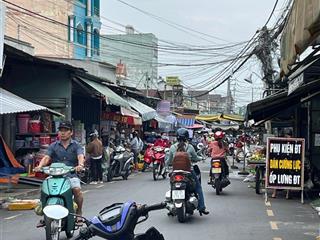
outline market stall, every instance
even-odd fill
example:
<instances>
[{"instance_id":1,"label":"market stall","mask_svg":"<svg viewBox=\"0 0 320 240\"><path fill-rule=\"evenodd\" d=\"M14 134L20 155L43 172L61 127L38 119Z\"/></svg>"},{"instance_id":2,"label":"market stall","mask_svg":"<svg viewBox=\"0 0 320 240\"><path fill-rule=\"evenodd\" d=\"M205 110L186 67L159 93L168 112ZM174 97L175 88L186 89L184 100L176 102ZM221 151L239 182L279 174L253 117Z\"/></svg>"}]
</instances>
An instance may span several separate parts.
<instances>
[{"instance_id":1,"label":"market stall","mask_svg":"<svg viewBox=\"0 0 320 240\"><path fill-rule=\"evenodd\" d=\"M40 105L35 104L9 92L4 89L0 88L0 99L1 105L0 112L1 146L0 150L1 156L0 173L11 174L15 173L18 168L27 172L27 175L32 175L32 170L36 164L42 157L50 143L56 140L57 135L56 126L63 115L57 112ZM8 118L11 124L7 124L6 118L7 120ZM13 144L6 144L11 142L13 138Z\"/></svg>"}]
</instances>

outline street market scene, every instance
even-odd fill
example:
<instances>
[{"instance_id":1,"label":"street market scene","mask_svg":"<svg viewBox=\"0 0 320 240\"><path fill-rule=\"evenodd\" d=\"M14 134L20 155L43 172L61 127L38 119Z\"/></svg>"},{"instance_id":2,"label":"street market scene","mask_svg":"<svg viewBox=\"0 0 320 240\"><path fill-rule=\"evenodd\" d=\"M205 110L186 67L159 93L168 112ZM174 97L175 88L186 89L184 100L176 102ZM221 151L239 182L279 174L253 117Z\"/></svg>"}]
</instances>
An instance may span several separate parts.
<instances>
[{"instance_id":1,"label":"street market scene","mask_svg":"<svg viewBox=\"0 0 320 240\"><path fill-rule=\"evenodd\" d=\"M191 1L164 0L158 1L108 0L0 0L0 240L79 240L100 239L121 240L208 239L235 240L320 240L320 0L218 1L211 0Z\"/></svg>"}]
</instances>

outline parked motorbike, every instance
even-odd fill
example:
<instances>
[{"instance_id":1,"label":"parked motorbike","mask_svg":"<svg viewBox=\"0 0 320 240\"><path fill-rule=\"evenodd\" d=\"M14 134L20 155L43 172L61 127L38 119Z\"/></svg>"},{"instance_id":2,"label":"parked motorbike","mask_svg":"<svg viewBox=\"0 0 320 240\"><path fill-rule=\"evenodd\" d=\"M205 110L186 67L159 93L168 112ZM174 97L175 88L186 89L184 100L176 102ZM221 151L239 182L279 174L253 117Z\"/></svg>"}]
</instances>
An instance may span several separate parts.
<instances>
[{"instance_id":1,"label":"parked motorbike","mask_svg":"<svg viewBox=\"0 0 320 240\"><path fill-rule=\"evenodd\" d=\"M152 227L148 229L145 233L141 234L135 234L134 232L136 225L140 224L148 219L148 213L151 211L163 209L166 207L166 203L162 203L149 206L145 205L138 205L134 202L129 201L125 203L116 203L109 206L100 211L98 216L94 217L90 220L83 218L85 222L86 227L80 229L79 235L73 238L73 240L87 240L95 236L100 237L104 239L117 240L123 240L121 239L130 240L164 240L163 236L156 228ZM140 221L138 220L143 217Z\"/></svg>"},{"instance_id":2,"label":"parked motorbike","mask_svg":"<svg viewBox=\"0 0 320 240\"><path fill-rule=\"evenodd\" d=\"M208 148L207 144L205 147L203 143L198 143L197 146L197 155L201 158L203 162L207 159L208 155Z\"/></svg>"},{"instance_id":3,"label":"parked motorbike","mask_svg":"<svg viewBox=\"0 0 320 240\"><path fill-rule=\"evenodd\" d=\"M154 153L153 148L154 145L152 144L148 144L144 154L144 164L142 169L142 173L143 172L150 166L153 161L153 157Z\"/></svg>"},{"instance_id":4,"label":"parked motorbike","mask_svg":"<svg viewBox=\"0 0 320 240\"><path fill-rule=\"evenodd\" d=\"M248 145L243 146L241 147L237 147L236 152L235 158L238 163L241 161L243 161L247 158L251 156L252 154Z\"/></svg>"},{"instance_id":5,"label":"parked motorbike","mask_svg":"<svg viewBox=\"0 0 320 240\"><path fill-rule=\"evenodd\" d=\"M229 151L227 152L228 156L230 156L234 159L236 154L235 143L231 141L232 142L228 142L228 147Z\"/></svg>"},{"instance_id":6,"label":"parked motorbike","mask_svg":"<svg viewBox=\"0 0 320 240\"><path fill-rule=\"evenodd\" d=\"M198 206L198 197L195 191L196 184L192 176L191 172L180 170L176 170L171 173L170 180L170 190L166 192L166 201L170 216L177 216L179 222L183 224L186 220L188 215L193 215L194 211ZM201 182L201 174L199 168L195 164L194 168L198 178Z\"/></svg>"},{"instance_id":7,"label":"parked motorbike","mask_svg":"<svg viewBox=\"0 0 320 240\"><path fill-rule=\"evenodd\" d=\"M165 179L167 175L167 168L165 163L166 155L166 154L169 150L168 148L164 149L166 148L158 146L157 147L153 147L154 154L153 155L153 178L155 181L159 179L160 176L162 176L164 180Z\"/></svg>"},{"instance_id":8,"label":"parked motorbike","mask_svg":"<svg viewBox=\"0 0 320 240\"><path fill-rule=\"evenodd\" d=\"M108 171L110 168L112 160L113 162L114 153L114 149L111 144L108 146L104 147L103 156L102 165L103 177L103 181L108 181Z\"/></svg>"},{"instance_id":9,"label":"parked motorbike","mask_svg":"<svg viewBox=\"0 0 320 240\"><path fill-rule=\"evenodd\" d=\"M227 187L230 183L230 181L226 178L223 166L222 165L221 159L212 159L211 162L210 175L210 179L209 183L216 191L217 196L218 194L219 196L223 189L223 188Z\"/></svg>"},{"instance_id":10,"label":"parked motorbike","mask_svg":"<svg viewBox=\"0 0 320 240\"><path fill-rule=\"evenodd\" d=\"M60 234L63 231L65 231L67 238L72 238L75 228L75 217L68 213L74 213L76 209L73 200L73 195L70 180L66 176L67 174L75 171L74 167L69 167L62 163L53 163L48 167L43 167L42 172L50 176L44 180L41 189L41 204L40 209L37 213L44 216L46 240L59 240Z\"/></svg>"},{"instance_id":11,"label":"parked motorbike","mask_svg":"<svg viewBox=\"0 0 320 240\"><path fill-rule=\"evenodd\" d=\"M115 154L111 161L110 165L107 171L107 181L111 181L115 177L121 177L124 179L122 180L127 180L129 175L130 175L132 168L133 161L134 157L132 153L128 151L123 147L122 146L118 146L115 151Z\"/></svg>"}]
</instances>

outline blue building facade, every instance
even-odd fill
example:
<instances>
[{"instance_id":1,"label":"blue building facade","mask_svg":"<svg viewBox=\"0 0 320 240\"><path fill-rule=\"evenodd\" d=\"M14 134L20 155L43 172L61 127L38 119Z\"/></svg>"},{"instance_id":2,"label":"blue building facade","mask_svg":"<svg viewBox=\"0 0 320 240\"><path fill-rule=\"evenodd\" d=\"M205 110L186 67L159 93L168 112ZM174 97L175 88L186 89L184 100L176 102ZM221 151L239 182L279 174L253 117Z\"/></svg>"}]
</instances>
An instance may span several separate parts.
<instances>
[{"instance_id":1,"label":"blue building facade","mask_svg":"<svg viewBox=\"0 0 320 240\"><path fill-rule=\"evenodd\" d=\"M73 47L73 58L78 59L91 59L100 60L100 31L101 27L100 16L100 0L75 0L73 6L73 14L68 17L69 33L68 40L72 43Z\"/></svg>"}]
</instances>

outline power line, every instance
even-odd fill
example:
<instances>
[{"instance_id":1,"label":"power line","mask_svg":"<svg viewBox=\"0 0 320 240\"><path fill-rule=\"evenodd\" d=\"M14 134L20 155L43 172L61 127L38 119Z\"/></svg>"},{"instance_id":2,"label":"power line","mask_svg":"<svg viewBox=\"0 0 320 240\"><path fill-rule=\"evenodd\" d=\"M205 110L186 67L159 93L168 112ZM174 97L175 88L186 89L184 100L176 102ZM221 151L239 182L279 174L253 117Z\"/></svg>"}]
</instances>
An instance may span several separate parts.
<instances>
[{"instance_id":1,"label":"power line","mask_svg":"<svg viewBox=\"0 0 320 240\"><path fill-rule=\"evenodd\" d=\"M227 59L223 60L214 62L201 63L193 64L189 64L171 63L159 63L157 64L161 67L166 66L183 66L187 67L194 66L199 66L214 65L219 64L225 62L233 61L233 59ZM68 27L68 25L62 23L52 19L46 17L39 14L35 14L42 18L43 17L47 20L53 23L53 24L57 24L61 25L65 27ZM15 9L9 8L15 11L17 11L21 12L21 11ZM26 14L30 16L33 16L30 14L24 13ZM31 13L33 14L32 10ZM25 10L24 7L23 10Z\"/></svg>"},{"instance_id":2,"label":"power line","mask_svg":"<svg viewBox=\"0 0 320 240\"><path fill-rule=\"evenodd\" d=\"M177 28L177 26L179 30L185 32L183 29L200 34L200 35L204 36L217 40L228 42L227 40L217 37L204 33L201 32L196 30L182 25L158 16L154 14L148 12L132 5L122 0L115 0L117 1L146 15L151 17L155 19L172 27ZM210 42L212 42L207 40L208 39L200 38ZM194 34L188 33L192 35Z\"/></svg>"}]
</instances>

